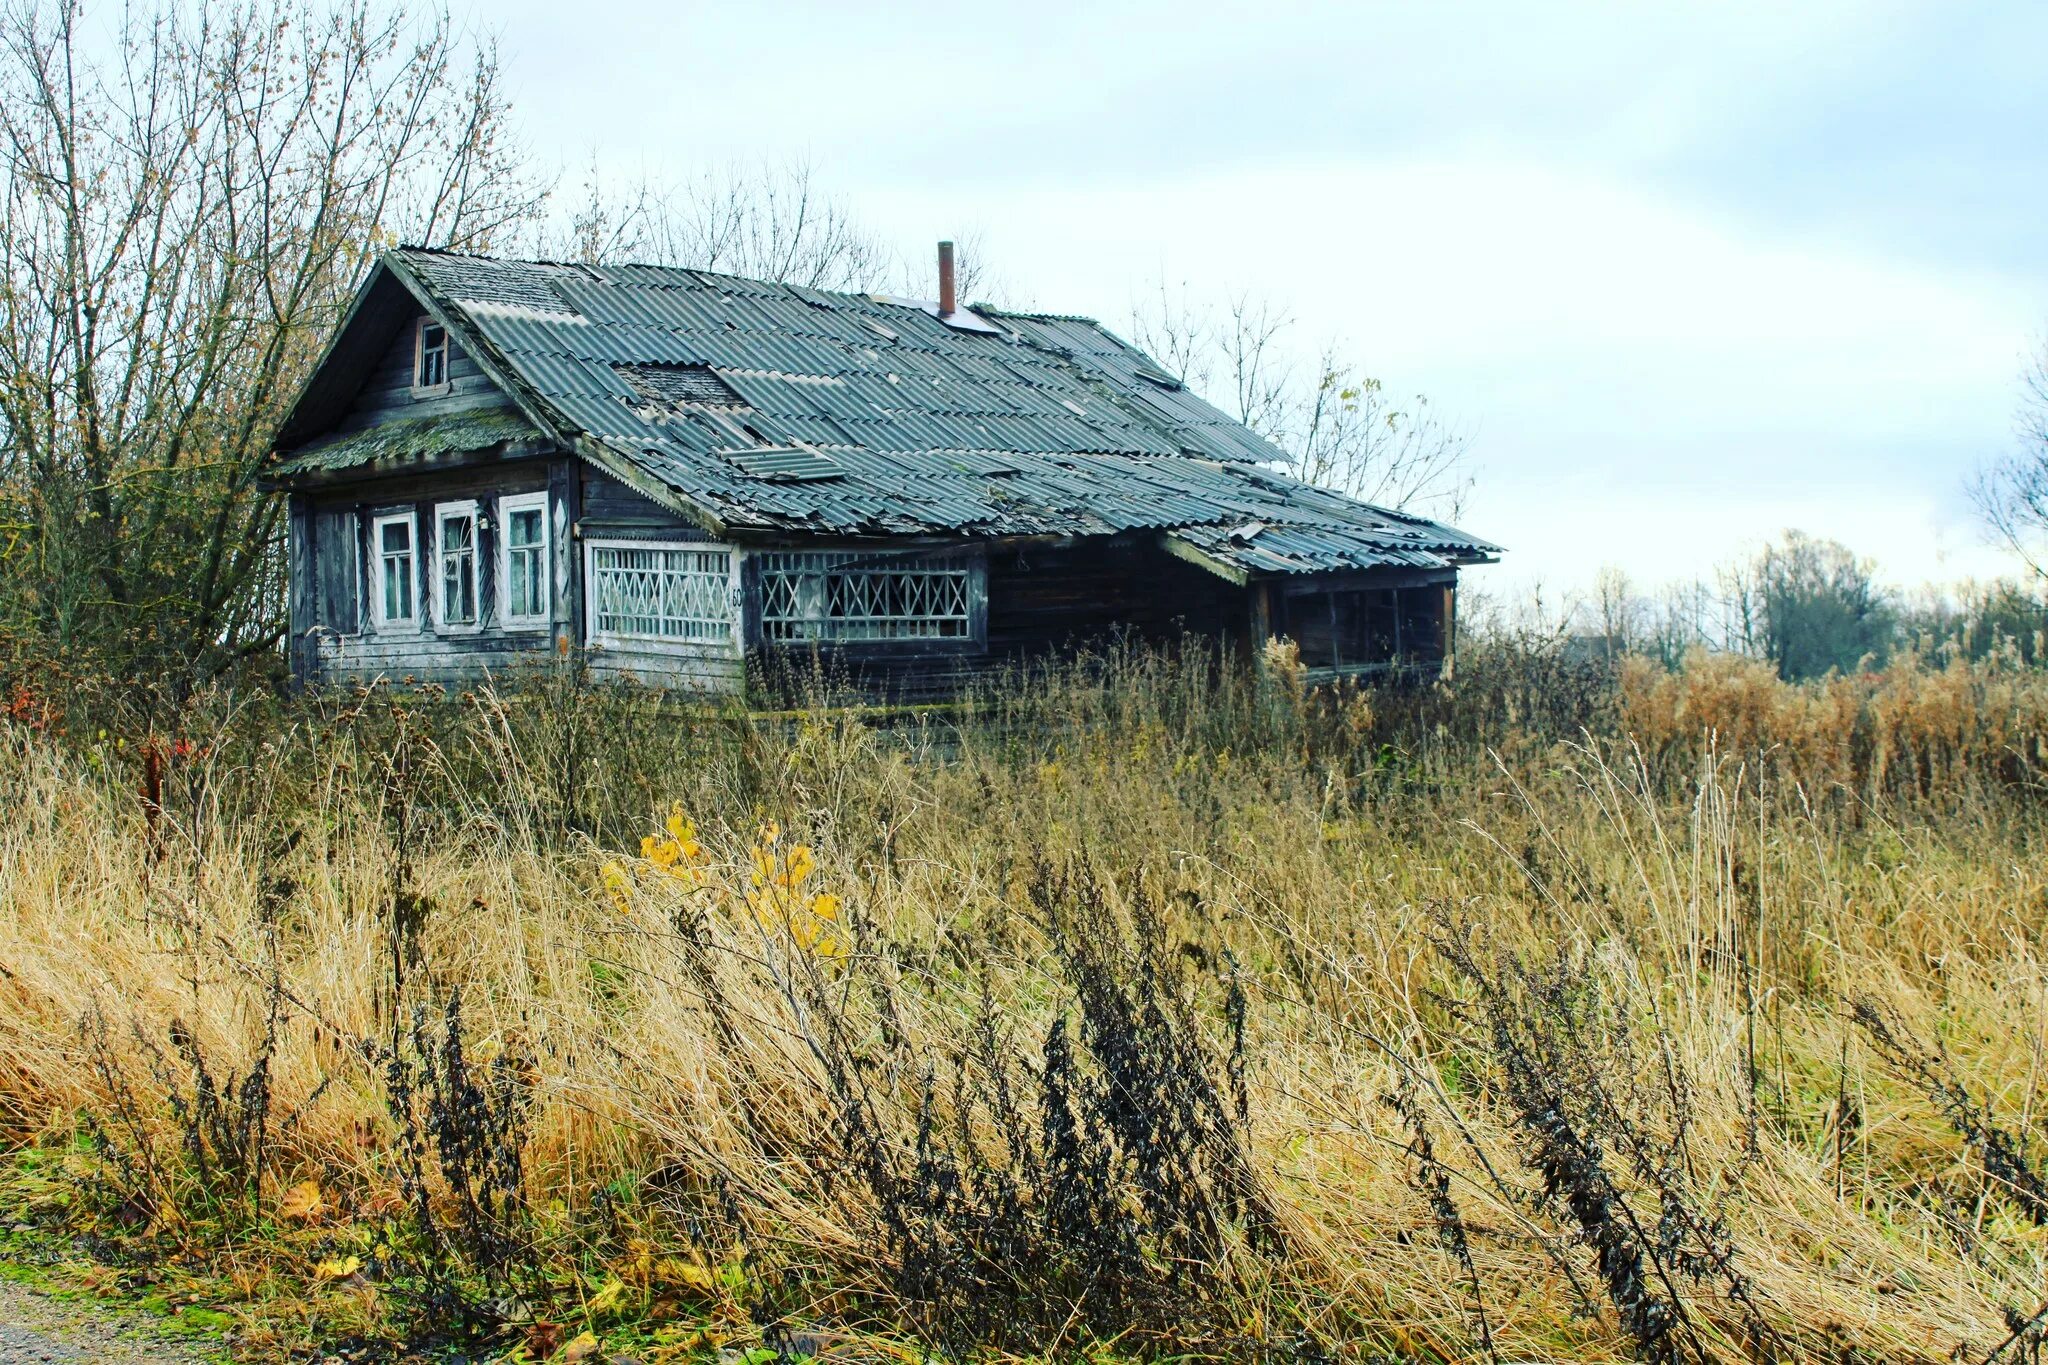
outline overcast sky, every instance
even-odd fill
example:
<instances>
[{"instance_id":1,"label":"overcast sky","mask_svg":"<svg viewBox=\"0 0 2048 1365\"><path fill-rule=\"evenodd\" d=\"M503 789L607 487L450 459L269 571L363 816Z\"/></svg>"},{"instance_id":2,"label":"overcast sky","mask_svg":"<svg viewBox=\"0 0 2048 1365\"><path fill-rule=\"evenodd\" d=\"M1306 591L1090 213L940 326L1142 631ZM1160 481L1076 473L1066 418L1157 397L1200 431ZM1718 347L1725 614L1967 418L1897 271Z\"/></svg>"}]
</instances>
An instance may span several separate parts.
<instances>
[{"instance_id":1,"label":"overcast sky","mask_svg":"<svg viewBox=\"0 0 2048 1365\"><path fill-rule=\"evenodd\" d=\"M1183 4L565 4L497 0L474 13L499 36L523 129L543 159L659 179L735 158L804 156L860 216L906 250L975 231L1010 297L1119 324L1162 277L1219 299L1248 289L1292 310L1303 347L1332 334L1393 389L1422 392L1472 431L1479 484L1461 521L1510 549L1491 586L1576 584L1611 562L1647 584L1699 573L1789 526L1842 539L1902 582L2000 571L1962 491L1977 464L2011 449L2017 372L2048 321L2048 6L1932 3L1668 6L1257 4L1214 13Z\"/></svg>"}]
</instances>

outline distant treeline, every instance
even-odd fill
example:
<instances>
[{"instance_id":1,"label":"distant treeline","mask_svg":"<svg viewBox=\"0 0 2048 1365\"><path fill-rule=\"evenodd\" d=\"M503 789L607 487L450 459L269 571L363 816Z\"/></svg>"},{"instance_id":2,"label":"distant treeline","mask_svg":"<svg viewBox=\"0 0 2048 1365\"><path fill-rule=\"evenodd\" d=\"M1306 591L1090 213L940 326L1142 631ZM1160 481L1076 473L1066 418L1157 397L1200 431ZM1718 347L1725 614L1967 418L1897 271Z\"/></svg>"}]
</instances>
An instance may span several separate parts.
<instances>
[{"instance_id":1,"label":"distant treeline","mask_svg":"<svg viewBox=\"0 0 2048 1365\"><path fill-rule=\"evenodd\" d=\"M1538 603L1494 611L1481 619L1480 629L1554 633L1578 654L1595 658L1638 655L1675 667L1696 651L1731 653L1768 661L1788 682L1875 669L1901 654L1914 653L1934 659L2002 660L2031 668L2043 660L2048 637L2048 602L2039 581L2002 580L1900 591L1878 583L1875 564L1837 542L1789 530L1776 542L1701 579L1645 594L1619 568L1602 570L1590 592L1547 614Z\"/></svg>"}]
</instances>

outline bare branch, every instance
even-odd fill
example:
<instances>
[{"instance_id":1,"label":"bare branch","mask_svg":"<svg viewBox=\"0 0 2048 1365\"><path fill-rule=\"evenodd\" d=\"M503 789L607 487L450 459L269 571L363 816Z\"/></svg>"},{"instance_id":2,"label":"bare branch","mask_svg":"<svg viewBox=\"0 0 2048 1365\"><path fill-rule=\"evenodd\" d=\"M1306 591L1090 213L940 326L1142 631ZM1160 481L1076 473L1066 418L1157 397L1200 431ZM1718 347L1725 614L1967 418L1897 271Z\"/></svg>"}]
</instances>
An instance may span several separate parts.
<instances>
[{"instance_id":1,"label":"bare branch","mask_svg":"<svg viewBox=\"0 0 2048 1365\"><path fill-rule=\"evenodd\" d=\"M256 475L278 421L352 293L373 249L399 239L474 247L533 218L544 194L508 141L494 52L458 41L447 16L386 13L361 0L277 12L252 0L189 18L182 7L124 20L105 51L79 40L83 8L17 1L0 12L0 528L0 641L208 670L265 649L282 631L277 505L255 492Z\"/></svg>"}]
</instances>

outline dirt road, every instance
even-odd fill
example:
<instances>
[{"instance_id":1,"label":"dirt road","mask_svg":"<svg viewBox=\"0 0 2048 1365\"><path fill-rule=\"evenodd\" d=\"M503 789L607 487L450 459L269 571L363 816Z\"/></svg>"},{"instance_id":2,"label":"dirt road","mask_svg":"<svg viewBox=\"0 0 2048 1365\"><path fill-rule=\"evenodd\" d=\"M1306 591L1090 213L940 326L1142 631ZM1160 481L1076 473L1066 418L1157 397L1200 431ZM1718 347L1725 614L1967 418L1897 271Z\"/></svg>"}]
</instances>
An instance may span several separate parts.
<instances>
[{"instance_id":1,"label":"dirt road","mask_svg":"<svg viewBox=\"0 0 2048 1365\"><path fill-rule=\"evenodd\" d=\"M95 1304L54 1299L8 1281L0 1280L0 1365L216 1365L226 1359L224 1352L201 1350L186 1340L166 1335L154 1320L139 1314Z\"/></svg>"}]
</instances>

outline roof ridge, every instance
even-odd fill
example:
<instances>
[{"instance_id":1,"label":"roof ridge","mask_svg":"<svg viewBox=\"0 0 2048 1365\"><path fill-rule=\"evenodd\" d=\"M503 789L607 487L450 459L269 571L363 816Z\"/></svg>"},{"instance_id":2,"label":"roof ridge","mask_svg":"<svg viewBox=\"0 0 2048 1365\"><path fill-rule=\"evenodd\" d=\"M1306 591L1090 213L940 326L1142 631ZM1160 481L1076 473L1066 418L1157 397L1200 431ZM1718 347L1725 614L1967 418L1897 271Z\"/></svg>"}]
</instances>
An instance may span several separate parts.
<instances>
[{"instance_id":1,"label":"roof ridge","mask_svg":"<svg viewBox=\"0 0 2048 1365\"><path fill-rule=\"evenodd\" d=\"M1107 330L1099 319L1086 315L1006 308L984 303L970 304L973 311L989 316L1018 318L1041 321L1079 322Z\"/></svg>"},{"instance_id":2,"label":"roof ridge","mask_svg":"<svg viewBox=\"0 0 2048 1365\"><path fill-rule=\"evenodd\" d=\"M599 272L609 274L625 270L652 271L682 275L702 275L797 293L807 292L852 300L876 302L877 290L831 289L784 280L768 279L710 267L651 261L617 261L593 262L534 257L496 255L409 244L388 249L391 253L453 257L502 266L524 266Z\"/></svg>"},{"instance_id":3,"label":"roof ridge","mask_svg":"<svg viewBox=\"0 0 2048 1365\"><path fill-rule=\"evenodd\" d=\"M540 257L498 255L408 243L389 249L394 252L459 258L499 265L604 271L645 270L712 276L795 291L804 291L872 302L887 302L906 305L920 302L876 289L836 289L752 276L709 266L682 265L670 262L640 261L589 262ZM1036 321L1082 323L1115 335L1099 318L1091 315L1006 307L980 301L968 304L969 310L982 315Z\"/></svg>"}]
</instances>

